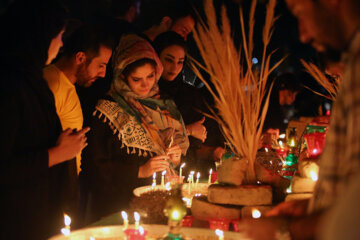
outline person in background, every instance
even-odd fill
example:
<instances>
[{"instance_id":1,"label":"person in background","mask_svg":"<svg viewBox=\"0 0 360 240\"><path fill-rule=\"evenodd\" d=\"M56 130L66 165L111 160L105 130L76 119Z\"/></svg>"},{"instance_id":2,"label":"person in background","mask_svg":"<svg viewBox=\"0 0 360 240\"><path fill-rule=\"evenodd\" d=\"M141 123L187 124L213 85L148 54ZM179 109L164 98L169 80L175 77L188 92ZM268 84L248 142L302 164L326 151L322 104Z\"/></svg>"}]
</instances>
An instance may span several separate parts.
<instances>
[{"instance_id":1,"label":"person in background","mask_svg":"<svg viewBox=\"0 0 360 240\"><path fill-rule=\"evenodd\" d=\"M160 34L167 31L174 31L180 35L186 40L188 36L192 31L195 25L195 18L192 12L192 7L188 1L176 0L143 0L141 7L141 15L138 22L139 27L143 30L143 37L147 39L150 42L154 41L155 38Z\"/></svg>"},{"instance_id":2,"label":"person in background","mask_svg":"<svg viewBox=\"0 0 360 240\"><path fill-rule=\"evenodd\" d=\"M301 42L310 43L318 52L326 52L334 57L335 62L340 59L344 64L344 78L331 115L330 125L325 148L319 163L319 177L313 195L311 199L285 202L279 205L266 214L273 218L264 218L256 220L243 220L239 226L241 231L245 232L254 239L314 239L317 234L331 231L321 226L321 220L332 215L325 214L343 205L341 199L349 190L354 190L351 184L358 184L360 169L360 125L358 124L360 116L360 18L360 2L356 0L340 0L336 1L318 0L286 0L288 7L298 20L300 37ZM352 231L356 231L358 227L357 222L350 222L351 226L346 227ZM342 239L351 239L347 233L338 232ZM350 215L359 213L356 211L347 211ZM335 216L337 221L344 221ZM355 203L354 208L358 207Z\"/></svg>"},{"instance_id":3,"label":"person in background","mask_svg":"<svg viewBox=\"0 0 360 240\"><path fill-rule=\"evenodd\" d=\"M96 27L91 25L80 27L80 28L74 32L69 37L64 45L61 57L57 59L55 63L48 66L43 69L43 75L54 95L56 110L60 120L63 130L69 129L76 130L81 130L83 126L83 116L81 104L75 88L75 84L85 87L89 87L99 78L104 78L106 71L106 66L112 54L112 38L103 31ZM80 173L80 167L81 155L76 156L76 165L77 173Z\"/></svg>"},{"instance_id":4,"label":"person in background","mask_svg":"<svg viewBox=\"0 0 360 240\"><path fill-rule=\"evenodd\" d=\"M120 41L119 45L114 55L114 78L108 96L98 102L91 124L92 131L88 137L89 146L83 153L82 170L80 174L81 182L86 184L87 207L85 221L90 223L100 218L127 208L133 195L133 190L137 187L151 184L151 177L154 173L166 170L168 174L173 173L171 169L180 163L181 155L185 155L189 144L182 118L173 101L161 98L158 94L158 81L162 72L162 66L155 51L147 41L134 34L124 36Z\"/></svg>"},{"instance_id":5,"label":"person in background","mask_svg":"<svg viewBox=\"0 0 360 240\"><path fill-rule=\"evenodd\" d=\"M56 1L34 1L14 0L0 18L1 28L5 37L0 39L0 66L1 98L0 102L1 120L1 139L0 150L2 155L1 159L0 182L1 195L0 199L1 211L1 224L0 239L46 239L53 235L58 234L60 229L64 224L63 213L68 211L67 199L71 195L69 183L70 178L68 160L72 159L87 145L85 133L90 129L86 128L75 132L68 130L61 132L60 122L56 113L54 98L46 82L42 76L42 68L55 58L62 44L62 35L64 31L66 12Z\"/></svg>"},{"instance_id":6,"label":"person in background","mask_svg":"<svg viewBox=\"0 0 360 240\"><path fill-rule=\"evenodd\" d=\"M207 133L206 127L204 126L205 118L200 111L207 111L206 107L200 94L196 88L184 82L182 72L185 60L186 60L186 42L180 35L173 31L169 31L159 35L153 42L154 47L160 58L160 60L164 68L159 84L160 92L165 97L173 99L183 118L185 123L190 142L190 148L186 156L187 168L188 170L195 169L200 172L204 176L208 173L210 168L215 169L214 161L219 161L224 151L223 147L215 146L210 146L206 145ZM213 134L210 138L215 136Z\"/></svg>"}]
</instances>

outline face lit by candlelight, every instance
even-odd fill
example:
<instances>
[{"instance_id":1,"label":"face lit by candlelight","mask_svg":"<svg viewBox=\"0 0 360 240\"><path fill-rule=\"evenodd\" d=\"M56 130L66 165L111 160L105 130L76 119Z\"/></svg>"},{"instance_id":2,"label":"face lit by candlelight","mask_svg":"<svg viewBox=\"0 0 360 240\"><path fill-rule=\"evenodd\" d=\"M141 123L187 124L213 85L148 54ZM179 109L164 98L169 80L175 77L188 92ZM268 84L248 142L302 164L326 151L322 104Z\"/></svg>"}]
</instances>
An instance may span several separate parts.
<instances>
[{"instance_id":1,"label":"face lit by candlelight","mask_svg":"<svg viewBox=\"0 0 360 240\"><path fill-rule=\"evenodd\" d=\"M134 93L140 96L145 97L150 93L150 91L154 85L156 80L155 71L155 67L148 63L144 65L137 68L127 77L127 81L129 86Z\"/></svg>"},{"instance_id":2,"label":"face lit by candlelight","mask_svg":"<svg viewBox=\"0 0 360 240\"><path fill-rule=\"evenodd\" d=\"M183 68L184 63L185 59L185 51L183 47L181 46L176 45L172 45L168 47L161 51L160 56L159 56L164 68L164 70L162 74L162 79L166 80L167 81L173 81L179 74Z\"/></svg>"},{"instance_id":3,"label":"face lit by candlelight","mask_svg":"<svg viewBox=\"0 0 360 240\"><path fill-rule=\"evenodd\" d=\"M296 18L298 19L299 37L302 42L311 44L318 52L331 52L343 50L347 42L345 38L344 30L339 21L339 6L335 4L335 1L321 0L314 1L312 0L286 0L288 7Z\"/></svg>"}]
</instances>

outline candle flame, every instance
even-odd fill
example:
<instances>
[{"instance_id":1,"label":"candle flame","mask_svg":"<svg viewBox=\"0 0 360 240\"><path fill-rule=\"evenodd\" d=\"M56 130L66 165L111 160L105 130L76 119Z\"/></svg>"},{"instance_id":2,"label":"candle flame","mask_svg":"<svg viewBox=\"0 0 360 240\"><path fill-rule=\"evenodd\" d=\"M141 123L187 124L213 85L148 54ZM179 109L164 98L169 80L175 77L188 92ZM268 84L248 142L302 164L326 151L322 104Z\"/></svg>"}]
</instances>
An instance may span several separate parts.
<instances>
[{"instance_id":1,"label":"candle flame","mask_svg":"<svg viewBox=\"0 0 360 240\"><path fill-rule=\"evenodd\" d=\"M213 171L212 168L211 170L210 168L209 175L211 175Z\"/></svg>"},{"instance_id":2,"label":"candle flame","mask_svg":"<svg viewBox=\"0 0 360 240\"><path fill-rule=\"evenodd\" d=\"M197 179L201 178L200 177L200 172L198 172L197 175Z\"/></svg>"},{"instance_id":3,"label":"candle flame","mask_svg":"<svg viewBox=\"0 0 360 240\"><path fill-rule=\"evenodd\" d=\"M223 235L224 235L222 230L218 229L217 230L216 228L215 233L218 237L223 237Z\"/></svg>"},{"instance_id":4,"label":"candle flame","mask_svg":"<svg viewBox=\"0 0 360 240\"><path fill-rule=\"evenodd\" d=\"M176 220L180 218L180 214L179 211L175 210L172 212L172 219L175 219Z\"/></svg>"},{"instance_id":5,"label":"candle flame","mask_svg":"<svg viewBox=\"0 0 360 240\"><path fill-rule=\"evenodd\" d=\"M286 189L286 193L291 193L292 192L291 187L291 186Z\"/></svg>"},{"instance_id":6,"label":"candle flame","mask_svg":"<svg viewBox=\"0 0 360 240\"><path fill-rule=\"evenodd\" d=\"M154 172L153 175L153 179L156 179L156 172Z\"/></svg>"},{"instance_id":7,"label":"candle flame","mask_svg":"<svg viewBox=\"0 0 360 240\"><path fill-rule=\"evenodd\" d=\"M163 176L166 174L166 170L165 169L162 173L162 177Z\"/></svg>"},{"instance_id":8,"label":"candle flame","mask_svg":"<svg viewBox=\"0 0 360 240\"><path fill-rule=\"evenodd\" d=\"M261 216L261 212L257 209L253 209L252 212L252 217L255 218L260 218Z\"/></svg>"},{"instance_id":9,"label":"candle flame","mask_svg":"<svg viewBox=\"0 0 360 240\"><path fill-rule=\"evenodd\" d=\"M71 222L71 218L66 214L64 214L64 220L65 226L70 226Z\"/></svg>"},{"instance_id":10,"label":"candle flame","mask_svg":"<svg viewBox=\"0 0 360 240\"><path fill-rule=\"evenodd\" d=\"M181 199L185 202L186 206L186 207L190 208L192 203L192 199L184 197Z\"/></svg>"},{"instance_id":11,"label":"candle flame","mask_svg":"<svg viewBox=\"0 0 360 240\"><path fill-rule=\"evenodd\" d=\"M313 149L312 153L315 154L317 154L318 150L316 149L317 148Z\"/></svg>"},{"instance_id":12,"label":"candle flame","mask_svg":"<svg viewBox=\"0 0 360 240\"><path fill-rule=\"evenodd\" d=\"M89 237L91 238L88 240L97 240L93 237Z\"/></svg>"},{"instance_id":13,"label":"candle flame","mask_svg":"<svg viewBox=\"0 0 360 240\"><path fill-rule=\"evenodd\" d=\"M195 171L191 171L190 174L190 175L194 175L195 173Z\"/></svg>"},{"instance_id":14,"label":"candle flame","mask_svg":"<svg viewBox=\"0 0 360 240\"><path fill-rule=\"evenodd\" d=\"M121 211L121 215L123 219L124 220L128 220L128 216L126 212L125 211Z\"/></svg>"},{"instance_id":15,"label":"candle flame","mask_svg":"<svg viewBox=\"0 0 360 240\"><path fill-rule=\"evenodd\" d=\"M155 187L156 185L156 183L154 181L152 184L152 187Z\"/></svg>"},{"instance_id":16,"label":"candle flame","mask_svg":"<svg viewBox=\"0 0 360 240\"><path fill-rule=\"evenodd\" d=\"M172 190L171 189L170 182L167 182L165 185L165 189L168 191Z\"/></svg>"},{"instance_id":17,"label":"candle flame","mask_svg":"<svg viewBox=\"0 0 360 240\"><path fill-rule=\"evenodd\" d=\"M140 216L138 212L134 212L134 218L136 222L139 222L140 220Z\"/></svg>"},{"instance_id":18,"label":"candle flame","mask_svg":"<svg viewBox=\"0 0 360 240\"><path fill-rule=\"evenodd\" d=\"M179 167L182 168L185 166L185 163L184 163Z\"/></svg>"},{"instance_id":19,"label":"candle flame","mask_svg":"<svg viewBox=\"0 0 360 240\"><path fill-rule=\"evenodd\" d=\"M287 134L283 133L279 135L279 138L284 139L286 135Z\"/></svg>"},{"instance_id":20,"label":"candle flame","mask_svg":"<svg viewBox=\"0 0 360 240\"><path fill-rule=\"evenodd\" d=\"M279 144L280 145L278 146L283 147L283 143L280 139Z\"/></svg>"},{"instance_id":21,"label":"candle flame","mask_svg":"<svg viewBox=\"0 0 360 240\"><path fill-rule=\"evenodd\" d=\"M295 147L295 140L293 139L291 139L290 144L291 147Z\"/></svg>"},{"instance_id":22,"label":"candle flame","mask_svg":"<svg viewBox=\"0 0 360 240\"><path fill-rule=\"evenodd\" d=\"M144 235L145 230L144 229L142 226L139 226L139 230L138 228L140 235Z\"/></svg>"},{"instance_id":23,"label":"candle flame","mask_svg":"<svg viewBox=\"0 0 360 240\"><path fill-rule=\"evenodd\" d=\"M64 236L69 236L70 234L70 229L66 228L63 228L62 227L61 232Z\"/></svg>"},{"instance_id":24,"label":"candle flame","mask_svg":"<svg viewBox=\"0 0 360 240\"><path fill-rule=\"evenodd\" d=\"M265 148L265 152L268 152L268 148Z\"/></svg>"},{"instance_id":25,"label":"candle flame","mask_svg":"<svg viewBox=\"0 0 360 240\"><path fill-rule=\"evenodd\" d=\"M311 172L310 170L310 174L313 181L317 181L318 180L318 176L316 172L312 170Z\"/></svg>"}]
</instances>

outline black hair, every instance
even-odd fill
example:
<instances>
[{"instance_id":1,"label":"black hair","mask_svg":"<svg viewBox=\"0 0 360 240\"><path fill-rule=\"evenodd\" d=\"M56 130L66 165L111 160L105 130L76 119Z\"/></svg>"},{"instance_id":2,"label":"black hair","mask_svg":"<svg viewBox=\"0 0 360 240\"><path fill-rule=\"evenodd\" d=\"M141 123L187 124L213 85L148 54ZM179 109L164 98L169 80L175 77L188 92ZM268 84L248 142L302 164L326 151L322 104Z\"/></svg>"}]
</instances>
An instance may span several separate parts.
<instances>
[{"instance_id":1,"label":"black hair","mask_svg":"<svg viewBox=\"0 0 360 240\"><path fill-rule=\"evenodd\" d=\"M289 90L293 92L297 92L301 90L302 89L302 85L301 82L297 76L293 73L288 72L280 75L276 78L274 89L283 90Z\"/></svg>"},{"instance_id":2,"label":"black hair","mask_svg":"<svg viewBox=\"0 0 360 240\"><path fill-rule=\"evenodd\" d=\"M111 3L111 12L113 16L124 16L126 13L130 8L130 7L135 6L140 3L140 0L112 0Z\"/></svg>"},{"instance_id":3,"label":"black hair","mask_svg":"<svg viewBox=\"0 0 360 240\"><path fill-rule=\"evenodd\" d=\"M127 83L127 79L129 75L133 72L139 67L141 67L147 64L149 64L154 67L155 70L157 65L155 60L147 58L142 58L126 66L122 73L124 75L124 79Z\"/></svg>"},{"instance_id":4,"label":"black hair","mask_svg":"<svg viewBox=\"0 0 360 240\"><path fill-rule=\"evenodd\" d=\"M159 34L157 37L156 37L153 43L154 48L159 56L164 49L170 46L176 45L182 47L185 52L187 48L186 43L182 36L181 36L175 32L171 31L170 31Z\"/></svg>"},{"instance_id":5,"label":"black hair","mask_svg":"<svg viewBox=\"0 0 360 240\"><path fill-rule=\"evenodd\" d=\"M141 13L137 23L138 27L142 30L146 30L155 25L159 25L163 18L167 16L171 18L173 23L177 20L185 17L190 15L196 22L196 16L193 10L193 7L188 0L142 0L141 7Z\"/></svg>"},{"instance_id":6,"label":"black hair","mask_svg":"<svg viewBox=\"0 0 360 240\"><path fill-rule=\"evenodd\" d=\"M100 46L103 46L107 48L112 49L114 45L114 41L110 34L105 30L104 30L98 25L92 24L84 25L79 28L72 33L64 42L62 54L68 57L74 56L77 52L85 52L88 60L90 60L95 57L99 55Z\"/></svg>"}]
</instances>

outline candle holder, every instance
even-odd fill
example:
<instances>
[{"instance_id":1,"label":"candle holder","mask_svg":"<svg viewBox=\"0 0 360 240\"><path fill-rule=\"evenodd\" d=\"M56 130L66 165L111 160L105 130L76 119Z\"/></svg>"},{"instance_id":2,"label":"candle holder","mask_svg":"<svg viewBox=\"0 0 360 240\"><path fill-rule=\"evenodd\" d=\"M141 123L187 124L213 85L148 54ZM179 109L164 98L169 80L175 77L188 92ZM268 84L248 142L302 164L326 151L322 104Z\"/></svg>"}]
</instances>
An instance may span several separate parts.
<instances>
[{"instance_id":1,"label":"candle holder","mask_svg":"<svg viewBox=\"0 0 360 240\"><path fill-rule=\"evenodd\" d=\"M127 229L125 230L124 231L124 232L126 236L126 240L145 240L146 234L147 236L147 232L145 229L143 232L139 230L133 229Z\"/></svg>"},{"instance_id":2,"label":"candle holder","mask_svg":"<svg viewBox=\"0 0 360 240\"><path fill-rule=\"evenodd\" d=\"M192 227L193 221L194 221L194 217L189 215L185 216L182 220L182 227Z\"/></svg>"},{"instance_id":3,"label":"candle holder","mask_svg":"<svg viewBox=\"0 0 360 240\"><path fill-rule=\"evenodd\" d=\"M311 133L305 134L304 137L306 143L307 149L307 157L310 158L318 158L322 153L325 143L325 132L313 132Z\"/></svg>"},{"instance_id":4,"label":"candle holder","mask_svg":"<svg viewBox=\"0 0 360 240\"><path fill-rule=\"evenodd\" d=\"M228 231L231 220L226 219L222 218L213 218L208 220L209 224L209 228L213 230L219 229L224 231Z\"/></svg>"}]
</instances>

